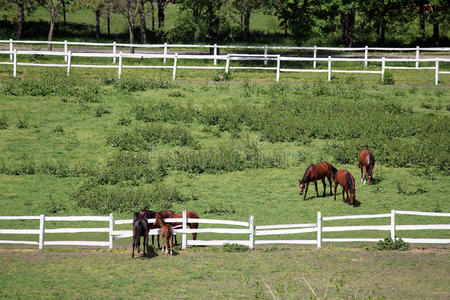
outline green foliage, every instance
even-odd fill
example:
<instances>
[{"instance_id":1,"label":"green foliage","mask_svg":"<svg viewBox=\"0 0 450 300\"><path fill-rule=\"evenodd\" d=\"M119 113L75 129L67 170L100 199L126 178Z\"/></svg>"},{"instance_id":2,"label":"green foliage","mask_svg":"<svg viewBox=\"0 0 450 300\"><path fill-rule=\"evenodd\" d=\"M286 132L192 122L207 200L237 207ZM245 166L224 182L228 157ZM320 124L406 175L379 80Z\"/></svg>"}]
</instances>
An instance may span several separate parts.
<instances>
[{"instance_id":1,"label":"green foliage","mask_svg":"<svg viewBox=\"0 0 450 300\"><path fill-rule=\"evenodd\" d=\"M117 147L121 150L137 151L146 150L151 150L153 145L162 144L168 144L176 146L186 146L197 147L197 143L192 135L184 128L180 126L165 125L161 123L151 123L144 126L124 130L118 134L112 135L107 138L107 143L113 147Z\"/></svg>"},{"instance_id":2,"label":"green foliage","mask_svg":"<svg viewBox=\"0 0 450 300\"><path fill-rule=\"evenodd\" d=\"M239 244L231 243L225 243L222 248L224 252L245 252L250 250L251 249L247 246Z\"/></svg>"},{"instance_id":3,"label":"green foliage","mask_svg":"<svg viewBox=\"0 0 450 300\"><path fill-rule=\"evenodd\" d=\"M62 133L64 132L64 128L60 125L58 125L52 130L57 133Z\"/></svg>"},{"instance_id":4,"label":"green foliage","mask_svg":"<svg viewBox=\"0 0 450 300\"><path fill-rule=\"evenodd\" d=\"M378 241L376 245L373 249L378 250L398 250L405 251L410 249L410 245L402 240L403 239L399 238L394 241L389 237L382 240Z\"/></svg>"},{"instance_id":5,"label":"green foliage","mask_svg":"<svg viewBox=\"0 0 450 300\"><path fill-rule=\"evenodd\" d=\"M111 212L124 212L131 213L145 207L154 210L162 210L171 208L174 203L180 203L194 199L194 196L184 196L175 189L162 184L158 184L150 188L125 186L121 185L99 185L95 183L87 181L71 196L79 207L89 208L96 213L105 214Z\"/></svg>"},{"instance_id":6,"label":"green foliage","mask_svg":"<svg viewBox=\"0 0 450 300\"><path fill-rule=\"evenodd\" d=\"M230 72L227 73L222 71L219 71L214 75L213 80L217 82L224 81L228 81L232 79L232 76Z\"/></svg>"},{"instance_id":7,"label":"green foliage","mask_svg":"<svg viewBox=\"0 0 450 300\"><path fill-rule=\"evenodd\" d=\"M126 93L134 92L143 91L150 89L167 89L172 88L176 85L168 81L162 80L152 80L132 78L125 78L127 79L122 79L118 81L114 82L114 86L119 92Z\"/></svg>"},{"instance_id":8,"label":"green foliage","mask_svg":"<svg viewBox=\"0 0 450 300\"><path fill-rule=\"evenodd\" d=\"M21 119L20 117L16 123L16 127L19 129L26 129L30 127L30 123L28 119L29 118L23 117L21 117Z\"/></svg>"},{"instance_id":9,"label":"green foliage","mask_svg":"<svg viewBox=\"0 0 450 300\"><path fill-rule=\"evenodd\" d=\"M64 212L66 209L65 205L60 202L56 201L53 197L54 196L50 196L49 200L44 203L43 210L46 215L60 214Z\"/></svg>"},{"instance_id":10,"label":"green foliage","mask_svg":"<svg viewBox=\"0 0 450 300\"><path fill-rule=\"evenodd\" d=\"M394 77L392 73L393 72L385 71L384 73L384 77L382 81L380 82L384 85L394 85L395 83Z\"/></svg>"},{"instance_id":11,"label":"green foliage","mask_svg":"<svg viewBox=\"0 0 450 300\"><path fill-rule=\"evenodd\" d=\"M0 117L0 129L7 129L9 125L8 120L8 119L5 114L2 114Z\"/></svg>"},{"instance_id":12,"label":"green foliage","mask_svg":"<svg viewBox=\"0 0 450 300\"><path fill-rule=\"evenodd\" d=\"M106 114L110 114L111 113L111 109L109 107L102 105L100 105L95 108L95 116L97 117L101 117Z\"/></svg>"}]
</instances>

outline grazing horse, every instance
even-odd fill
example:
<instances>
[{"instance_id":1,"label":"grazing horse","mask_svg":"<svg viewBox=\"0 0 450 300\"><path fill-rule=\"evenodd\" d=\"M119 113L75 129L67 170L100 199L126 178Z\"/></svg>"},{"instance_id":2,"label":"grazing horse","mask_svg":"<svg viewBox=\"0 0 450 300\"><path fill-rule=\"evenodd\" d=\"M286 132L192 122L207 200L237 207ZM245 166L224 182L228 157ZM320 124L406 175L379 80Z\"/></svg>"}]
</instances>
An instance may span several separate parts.
<instances>
[{"instance_id":1,"label":"grazing horse","mask_svg":"<svg viewBox=\"0 0 450 300\"><path fill-rule=\"evenodd\" d=\"M319 196L317 185L317 180L321 179L324 187L323 197L326 195L326 188L325 177L327 177L329 182L330 188L330 192L332 195L332 187L331 178L333 174L338 170L329 163L327 162L321 162L315 165L313 164L307 168L303 177L299 182L299 193L301 196L306 185L306 188L304 196L305 201L310 181L311 182L314 182L317 195L318 198Z\"/></svg>"},{"instance_id":2,"label":"grazing horse","mask_svg":"<svg viewBox=\"0 0 450 300\"><path fill-rule=\"evenodd\" d=\"M141 209L139 212L144 218L149 219L154 219L156 215L156 212L154 211L149 210L145 209ZM157 228L154 223L149 223L149 230ZM152 235L152 243L153 247L155 245L154 240L154 235ZM157 236L158 248L160 247L159 238Z\"/></svg>"},{"instance_id":3,"label":"grazing horse","mask_svg":"<svg viewBox=\"0 0 450 300\"><path fill-rule=\"evenodd\" d=\"M148 248L148 237L149 225L147 219L140 214L139 212L135 212L134 214L133 221L133 245L132 258L134 258L134 251L136 246L137 248L138 254L140 254L140 237L143 236L144 238L144 242L143 247L144 245L143 255L145 256L146 255L146 251Z\"/></svg>"},{"instance_id":4,"label":"grazing horse","mask_svg":"<svg viewBox=\"0 0 450 300\"><path fill-rule=\"evenodd\" d=\"M334 176L334 200L336 200L336 192L338 184L342 186L343 187L342 191L342 195L344 202L345 200L344 195L344 191L346 192L347 198L347 202L349 199L349 190L350 192L350 204L353 205L355 204L355 193L356 191L355 186L355 182L354 178L350 172L344 169L341 169L336 172Z\"/></svg>"},{"instance_id":5,"label":"grazing horse","mask_svg":"<svg viewBox=\"0 0 450 300\"><path fill-rule=\"evenodd\" d=\"M369 184L371 184L373 169L375 164L375 160L373 155L371 151L368 149L364 149L359 152L359 167L361 170L361 181L363 181L365 186L366 182L366 178Z\"/></svg>"},{"instance_id":6,"label":"grazing horse","mask_svg":"<svg viewBox=\"0 0 450 300\"><path fill-rule=\"evenodd\" d=\"M161 250L167 254L173 255L173 227L170 223L165 223L162 218L161 215L157 215L155 219L155 225L157 224L161 229L161 237L163 246Z\"/></svg>"}]
</instances>

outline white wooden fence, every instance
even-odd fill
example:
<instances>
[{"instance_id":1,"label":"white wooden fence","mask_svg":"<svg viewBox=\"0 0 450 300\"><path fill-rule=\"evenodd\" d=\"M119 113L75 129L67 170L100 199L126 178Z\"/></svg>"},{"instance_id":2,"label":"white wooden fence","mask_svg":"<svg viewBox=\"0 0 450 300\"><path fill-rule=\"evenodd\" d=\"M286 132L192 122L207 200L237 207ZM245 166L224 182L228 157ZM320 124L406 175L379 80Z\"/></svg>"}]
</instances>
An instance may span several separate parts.
<instances>
[{"instance_id":1,"label":"white wooden fence","mask_svg":"<svg viewBox=\"0 0 450 300\"><path fill-rule=\"evenodd\" d=\"M385 70L394 69L435 70L435 84L439 84L439 74L450 74L450 71L439 70L439 63L450 63L450 58L419 58L419 47L416 48L416 58L368 58L367 53L369 49L379 51L386 49L393 51L407 51L414 48L338 48L316 47L265 47L265 54L243 54L229 53L225 55L218 55L216 49L221 48L235 48L258 49L257 46L215 46L214 55L167 53L168 44L164 44L164 50L163 54L153 53L125 53L116 51L116 46L131 46L127 44L114 44L113 53L95 52L73 52L68 50L68 45L108 45L97 43L83 43L65 42L64 51L48 51L18 50L12 47L12 40L10 40L10 50L0 50L0 54L9 54L11 62L5 61L0 63L6 65L13 65L13 76L17 77L17 66L58 67L66 68L69 76L72 68L106 68L117 69L118 78L121 78L122 70L126 68L145 69L172 69L172 79L175 80L177 69L198 69L223 70L227 73L231 70L267 70L276 72L276 81L280 81L280 72L307 72L328 73L327 80L331 81L332 73L380 74L383 81ZM18 55L29 55L60 56L64 57L65 63L59 64L28 63L18 61ZM353 51L364 50L364 58L338 58L334 57L321 58L316 55L318 49L332 51ZM273 49L314 49L314 57L298 57L267 54L268 48ZM72 57L113 58L113 65L85 64L72 64ZM126 65L122 62L124 58L133 59L163 59L163 65ZM332 69L332 62L364 62L364 70ZM178 65L179 59L188 60L213 60L214 66ZM282 62L312 62L312 69L298 68L282 68ZM256 67L248 66L230 66L231 61L264 61L264 65ZM381 70L366 70L369 62L381 64ZM421 50L450 52L450 48L423 48ZM173 47L212 47L209 45L169 45ZM132 47L157 48L162 45L142 45L136 44ZM391 65L395 63L409 63L415 62L415 67ZM327 69L317 69L317 62L327 62ZM276 67L266 67L267 61L276 61ZM420 66L420 62L425 63L434 62L433 66ZM225 66L217 66L217 60L225 61ZM36 41L19 41L23 43L49 43ZM173 59L173 65L167 65L167 59ZM56 44L64 42L52 42ZM116 58L119 58L116 66Z\"/></svg>"},{"instance_id":2,"label":"white wooden fence","mask_svg":"<svg viewBox=\"0 0 450 300\"><path fill-rule=\"evenodd\" d=\"M182 223L181 228L174 230L175 234L182 234L182 250L190 246L201 246L222 245L226 243L232 243L245 245L253 249L255 245L272 244L284 244L315 245L320 249L323 242L376 242L383 239L384 235L378 238L322 238L322 232L345 232L374 230L379 231L389 231L392 239L396 238L396 231L413 230L450 230L450 224L398 225L395 220L396 215L409 215L439 217L450 217L450 213L441 213L406 211L400 211L392 210L391 213L385 214L322 217L321 212L317 212L316 223L269 225L255 226L252 214L248 222L210 219L192 219L186 217L186 211L183 211L183 218L166 219L166 222L177 223ZM113 250L114 241L132 236L132 230L114 230L114 225L132 224L132 220L114 220L114 214L108 216L85 216L77 217L35 216L1 216L0 220L40 220L39 229L0 229L0 234L15 235L39 235L38 241L0 240L0 244L19 244L38 245L40 250L45 246L57 245L76 246L95 246L99 247L106 246ZM45 241L44 235L54 233L108 233L109 241ZM100 228L68 228L46 229L45 222L59 222L63 221L94 221L109 222L109 226ZM325 222L340 220L361 219L373 219L375 218L390 218L390 223L386 225L331 226L323 226ZM249 236L245 239L233 240L189 240L187 235L193 233L201 234L206 233L242 235ZM259 236L280 235L296 235L304 233L316 233L316 239L283 239L279 240L267 239L257 239ZM403 238L406 243L425 243L446 244L450 243L450 239L410 238ZM187 223L230 225L244 228L207 228L189 229ZM153 229L148 233L152 235L159 235L159 229ZM149 222L154 222L154 219L149 219Z\"/></svg>"}]
</instances>

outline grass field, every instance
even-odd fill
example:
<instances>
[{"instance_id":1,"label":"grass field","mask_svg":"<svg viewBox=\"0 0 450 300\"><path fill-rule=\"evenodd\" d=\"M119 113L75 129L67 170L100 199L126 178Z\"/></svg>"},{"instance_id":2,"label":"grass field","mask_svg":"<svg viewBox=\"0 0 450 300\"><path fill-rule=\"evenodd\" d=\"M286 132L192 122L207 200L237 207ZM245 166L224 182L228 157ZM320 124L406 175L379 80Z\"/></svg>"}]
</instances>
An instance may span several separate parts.
<instances>
[{"instance_id":1,"label":"grass field","mask_svg":"<svg viewBox=\"0 0 450 300\"><path fill-rule=\"evenodd\" d=\"M352 76L337 77L331 85L315 77L301 78L287 77L279 85L264 77L255 82L255 72L237 72L229 82L203 81L206 73L187 72L173 83L165 73L147 73L143 81L141 72L127 71L120 83L112 72L77 70L68 79L63 71L40 72L43 69L23 68L17 81L10 78L10 68L0 66L0 190L0 215L106 215L113 211L117 218L130 218L133 211L145 206L151 209L196 210L203 217L246 221L253 213L256 225L315 222L317 210L325 216L387 213L392 209L443 212L449 212L450 106L448 83L435 88L425 76L409 75L402 81L393 72L397 86L379 85L378 80L358 79ZM41 253L35 250L3 247L0 253L0 296L12 298L38 297L113 298L141 297L153 290L156 296L166 292L168 298L272 298L268 286L278 298L315 298L305 280L320 298L445 298L449 296L448 248L428 246L401 253L370 251L372 245L354 243L346 249L324 243L325 249L318 251L302 247L264 248L242 253L226 253L217 248L192 248L171 258L157 255L148 260L130 260L129 239L117 242L115 251L48 249ZM336 202L331 196L317 197L312 185L305 202L298 194L298 182L307 167L322 160L330 161L337 169L348 169L356 178L356 198L361 204L355 208L342 202L339 188ZM374 171L375 185L363 186L360 182L357 155L360 148L371 147L377 160ZM398 224L448 224L448 218L397 216ZM450 238L449 231L399 231L399 237ZM106 234L57 235L46 235L45 239L107 240ZM0 228L29 228L38 224L31 221L2 221ZM389 224L389 219L358 221L334 221L332 225ZM387 237L388 232L351 232L351 237ZM348 233L326 233L322 237L350 237ZM224 239L223 235L203 234L200 239ZM281 238L315 238L308 234ZM20 236L20 239L36 240L36 236ZM65 227L79 227L70 221ZM18 239L11 235L1 239ZM324 189L319 182L319 194ZM115 228L129 229L129 225ZM149 281L150 288L142 288Z\"/></svg>"}]
</instances>

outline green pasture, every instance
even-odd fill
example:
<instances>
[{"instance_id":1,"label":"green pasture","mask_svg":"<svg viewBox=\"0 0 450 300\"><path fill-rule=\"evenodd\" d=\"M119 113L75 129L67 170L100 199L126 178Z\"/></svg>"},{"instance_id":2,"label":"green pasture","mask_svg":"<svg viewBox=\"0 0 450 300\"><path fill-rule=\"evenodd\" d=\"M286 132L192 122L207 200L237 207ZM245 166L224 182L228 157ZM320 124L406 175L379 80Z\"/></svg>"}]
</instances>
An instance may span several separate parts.
<instances>
[{"instance_id":1,"label":"green pasture","mask_svg":"<svg viewBox=\"0 0 450 300\"><path fill-rule=\"evenodd\" d=\"M359 249L334 248L317 250L284 248L269 248L232 254L213 247L204 249L193 248L172 257L152 253L150 259L139 258L131 259L130 251L49 250L40 251L36 250L6 249L0 252L0 297L4 299L41 298L45 299L56 298L98 299L111 298L118 299L141 298L157 299L161 298L192 299L339 299L441 299L449 296L448 250L442 249L418 250L404 252L380 251L370 251Z\"/></svg>"},{"instance_id":2,"label":"green pasture","mask_svg":"<svg viewBox=\"0 0 450 300\"><path fill-rule=\"evenodd\" d=\"M140 71L126 70L122 81L118 82L113 71L97 71L75 70L68 79L63 70L44 73L35 68L22 68L19 80L11 80L8 67L2 66L0 121L4 129L0 129L0 187L4 191L0 196L0 215L106 215L114 211L116 218L129 219L133 210L146 206L151 209L197 210L201 217L238 220L248 220L249 215L254 215L256 225L315 222L317 210L324 216L388 213L391 209L444 212L450 211L448 178L449 116L450 105L448 88L442 86L434 87L423 77L410 77L423 85L380 85L375 78L371 84L351 75L344 75L330 84L316 78L302 81L250 83L234 73L230 82L198 81L164 81L169 78L157 75L140 79ZM330 194L327 181L327 197L315 197L314 184L310 186L306 202L298 194L298 182L309 164L329 160L335 167L348 169L355 176L358 207L352 207L342 202L341 187L337 191L337 201ZM360 173L356 162L358 145L379 145L374 150L377 160L374 185L364 187L359 180ZM398 216L399 224L448 223L446 218ZM412 231L397 233L402 237L423 237L450 238L447 231ZM76 238L72 235L47 235L46 239L76 239L107 240L106 234L79 234ZM335 221L326 225L389 224L389 218L359 221ZM37 221L4 221L2 228L35 228ZM352 232L350 236L385 237L388 232ZM63 225L69 227L88 226L103 227L94 222L85 225L74 222ZM229 238L222 235L205 234L200 238L211 239ZM326 233L323 237L348 237L348 233ZM366 119L378 122L374 114L379 114L381 123L373 127ZM241 72L259 81L260 73ZM277 238L315 238L312 234ZM208 71L185 71L191 74L200 73L204 76ZM267 120L261 122L251 115L260 115ZM25 239L36 240L36 236L20 236ZM129 240L119 241L117 245L127 245ZM324 187L319 182L318 187L321 196ZM211 80L217 72L210 72ZM243 162L239 155L247 155ZM296 113L282 107L291 107ZM244 239L248 236L231 236ZM50 227L62 225L49 223Z\"/></svg>"}]
</instances>

